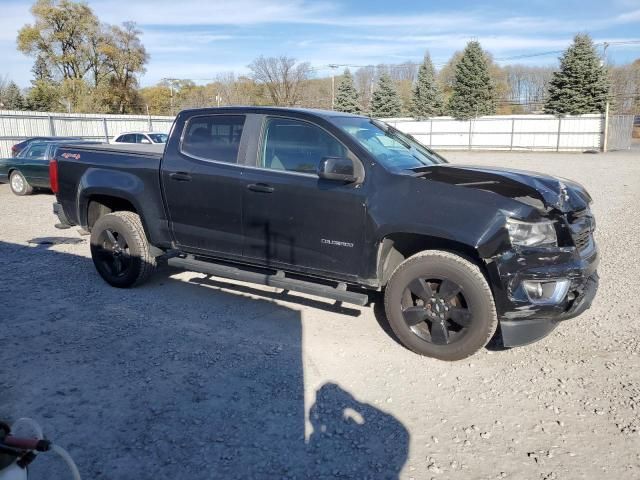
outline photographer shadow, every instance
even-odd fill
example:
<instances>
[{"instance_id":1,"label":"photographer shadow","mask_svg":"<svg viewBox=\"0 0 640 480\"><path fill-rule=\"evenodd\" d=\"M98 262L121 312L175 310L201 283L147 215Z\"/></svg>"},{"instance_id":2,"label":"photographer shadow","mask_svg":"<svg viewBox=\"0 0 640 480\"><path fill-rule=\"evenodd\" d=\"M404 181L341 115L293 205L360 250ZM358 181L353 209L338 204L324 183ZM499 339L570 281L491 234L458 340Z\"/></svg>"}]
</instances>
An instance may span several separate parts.
<instances>
[{"instance_id":1,"label":"photographer shadow","mask_svg":"<svg viewBox=\"0 0 640 480\"><path fill-rule=\"evenodd\" d=\"M282 305L276 298L261 298L252 289L194 283L159 272L151 283L126 291L109 287L96 274L90 258L43 248L0 242L0 255L11 266L13 281L2 286L2 318L13 326L0 332L0 345L12 345L0 350L0 418L11 421L26 415L40 421L49 437L70 451L85 478L135 480L141 479L282 478L398 478L408 456L409 434L404 425L390 414L361 401L335 383L326 380L315 393L308 415L312 430L306 439L305 376L303 369L302 311ZM29 470L33 478L65 478L65 468L41 454ZM17 340L15 332L33 332Z\"/></svg>"}]
</instances>

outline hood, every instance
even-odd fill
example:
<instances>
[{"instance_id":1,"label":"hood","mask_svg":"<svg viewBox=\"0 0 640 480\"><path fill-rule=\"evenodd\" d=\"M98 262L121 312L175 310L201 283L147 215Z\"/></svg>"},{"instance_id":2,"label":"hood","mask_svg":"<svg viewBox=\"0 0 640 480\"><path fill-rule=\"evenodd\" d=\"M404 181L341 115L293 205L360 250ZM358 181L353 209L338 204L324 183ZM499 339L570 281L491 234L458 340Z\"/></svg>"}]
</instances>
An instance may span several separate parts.
<instances>
[{"instance_id":1,"label":"hood","mask_svg":"<svg viewBox=\"0 0 640 480\"><path fill-rule=\"evenodd\" d=\"M590 202L591 198L585 189L578 183L568 180L533 172L500 168L444 164L415 168L416 175L428 180L451 184L458 186L493 192L503 196L511 198L544 210L556 209L562 212L581 210L587 207Z\"/></svg>"}]
</instances>

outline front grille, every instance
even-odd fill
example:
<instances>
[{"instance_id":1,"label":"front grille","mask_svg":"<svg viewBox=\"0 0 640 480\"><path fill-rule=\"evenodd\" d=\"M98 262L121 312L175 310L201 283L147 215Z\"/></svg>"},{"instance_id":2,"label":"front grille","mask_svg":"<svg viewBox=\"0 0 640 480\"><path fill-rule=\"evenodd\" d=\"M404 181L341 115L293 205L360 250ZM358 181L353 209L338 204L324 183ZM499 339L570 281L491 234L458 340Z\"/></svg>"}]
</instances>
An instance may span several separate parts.
<instances>
[{"instance_id":1,"label":"front grille","mask_svg":"<svg viewBox=\"0 0 640 480\"><path fill-rule=\"evenodd\" d=\"M590 241L591 233L588 229L584 231L580 232L576 235L573 236L574 241L575 245L579 250L583 250L588 247Z\"/></svg>"},{"instance_id":2,"label":"front grille","mask_svg":"<svg viewBox=\"0 0 640 480\"><path fill-rule=\"evenodd\" d=\"M588 248L591 242L593 232L595 228L595 221L588 208L576 212L572 212L567 215L567 221L569 224L572 238L575 245L579 251L583 251Z\"/></svg>"}]
</instances>

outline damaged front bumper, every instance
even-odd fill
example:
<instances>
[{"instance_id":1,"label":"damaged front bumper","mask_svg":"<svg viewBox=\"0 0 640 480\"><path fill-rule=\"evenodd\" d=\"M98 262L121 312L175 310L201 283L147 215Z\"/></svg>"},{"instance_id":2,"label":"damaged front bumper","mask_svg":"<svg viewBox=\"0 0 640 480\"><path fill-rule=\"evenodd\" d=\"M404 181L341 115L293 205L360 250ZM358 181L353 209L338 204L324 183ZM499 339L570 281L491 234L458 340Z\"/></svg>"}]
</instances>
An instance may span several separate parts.
<instances>
[{"instance_id":1,"label":"damaged front bumper","mask_svg":"<svg viewBox=\"0 0 640 480\"><path fill-rule=\"evenodd\" d=\"M529 344L546 336L562 321L578 316L590 307L598 288L598 278L597 269L599 257L595 242L591 241L587 249L581 251L575 247L558 249L551 252L543 249L532 249L506 252L486 264L493 279L494 295L499 317L503 346L510 347ZM551 286L548 298L532 299L531 290L534 285ZM567 284L559 296L554 296L554 282L558 285Z\"/></svg>"}]
</instances>

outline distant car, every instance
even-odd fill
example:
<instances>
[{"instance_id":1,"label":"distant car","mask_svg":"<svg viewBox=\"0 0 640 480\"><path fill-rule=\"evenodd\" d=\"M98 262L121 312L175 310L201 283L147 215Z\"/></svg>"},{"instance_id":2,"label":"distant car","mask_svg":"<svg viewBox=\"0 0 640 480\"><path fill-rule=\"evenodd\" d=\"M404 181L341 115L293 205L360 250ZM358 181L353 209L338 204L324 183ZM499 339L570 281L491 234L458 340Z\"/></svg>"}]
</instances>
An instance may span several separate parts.
<instances>
[{"instance_id":1,"label":"distant car","mask_svg":"<svg viewBox=\"0 0 640 480\"><path fill-rule=\"evenodd\" d=\"M115 138L114 143L141 144L166 144L168 136L166 133L156 132L126 132L121 134Z\"/></svg>"},{"instance_id":2,"label":"distant car","mask_svg":"<svg viewBox=\"0 0 640 480\"><path fill-rule=\"evenodd\" d=\"M99 143L101 142L84 141L72 138L55 138L55 140L31 140L26 147L13 157L0 159L0 183L9 183L13 193L20 196L28 195L38 188L49 189L49 161L54 156L58 146L66 143L80 144Z\"/></svg>"},{"instance_id":3,"label":"distant car","mask_svg":"<svg viewBox=\"0 0 640 480\"><path fill-rule=\"evenodd\" d=\"M16 157L23 149L33 142L38 141L47 141L70 140L82 140L78 137L66 137L44 136L39 137L32 137L24 140L12 146L11 151L12 157Z\"/></svg>"}]
</instances>

